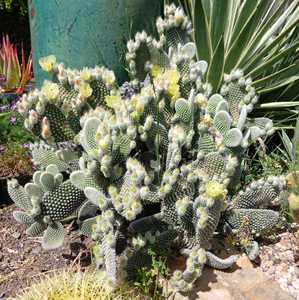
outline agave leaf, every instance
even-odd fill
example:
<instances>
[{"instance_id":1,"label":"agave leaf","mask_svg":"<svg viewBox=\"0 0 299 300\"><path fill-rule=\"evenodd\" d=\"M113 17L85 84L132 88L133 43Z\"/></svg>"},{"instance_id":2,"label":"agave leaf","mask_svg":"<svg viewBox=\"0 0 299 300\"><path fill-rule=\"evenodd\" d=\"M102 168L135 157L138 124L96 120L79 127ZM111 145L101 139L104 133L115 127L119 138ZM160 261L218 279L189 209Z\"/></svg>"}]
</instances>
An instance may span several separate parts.
<instances>
[{"instance_id":1,"label":"agave leaf","mask_svg":"<svg viewBox=\"0 0 299 300\"><path fill-rule=\"evenodd\" d=\"M20 79L21 74L20 65L18 58L17 52L16 48L13 47L13 45L9 45L9 51L7 55L8 62L5 77L6 75L6 88L10 90L18 86Z\"/></svg>"},{"instance_id":2,"label":"agave leaf","mask_svg":"<svg viewBox=\"0 0 299 300\"><path fill-rule=\"evenodd\" d=\"M207 75L207 80L212 86L214 91L216 92L219 88L222 81L222 79L224 71L224 40L222 36L216 48L211 61Z\"/></svg>"},{"instance_id":3,"label":"agave leaf","mask_svg":"<svg viewBox=\"0 0 299 300\"><path fill-rule=\"evenodd\" d=\"M24 92L24 88L27 83L32 77L32 65L33 63L32 58L32 54L29 55L27 62L27 65L26 63L24 51L23 47L22 49L22 58L21 73L21 77L20 81L19 86L16 92L20 94Z\"/></svg>"},{"instance_id":4,"label":"agave leaf","mask_svg":"<svg viewBox=\"0 0 299 300\"><path fill-rule=\"evenodd\" d=\"M206 13L201 0L196 0L195 2L194 13L194 22L195 38L195 42L197 46L197 55L199 60L204 60L208 62L209 64L210 60L212 51L212 47L208 17Z\"/></svg>"}]
</instances>

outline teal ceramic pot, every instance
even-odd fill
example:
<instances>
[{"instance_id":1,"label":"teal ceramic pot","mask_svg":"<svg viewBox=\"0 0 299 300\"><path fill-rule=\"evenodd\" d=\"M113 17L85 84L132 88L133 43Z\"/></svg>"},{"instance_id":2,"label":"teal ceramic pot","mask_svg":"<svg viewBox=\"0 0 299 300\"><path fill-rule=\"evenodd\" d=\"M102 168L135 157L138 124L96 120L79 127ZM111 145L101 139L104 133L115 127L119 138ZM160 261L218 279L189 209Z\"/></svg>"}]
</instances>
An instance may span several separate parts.
<instances>
[{"instance_id":1,"label":"teal ceramic pot","mask_svg":"<svg viewBox=\"0 0 299 300\"><path fill-rule=\"evenodd\" d=\"M29 11L33 57L34 61L34 70L37 86L40 86L46 76L39 66L38 61L40 57L46 56L52 54L56 56L59 62L64 62L67 67L80 68L84 66L93 66L97 64L102 64L115 71L120 81L126 80L126 73L122 62L126 43L129 37L142 30L152 31L156 19L161 13L163 0L89 0L85 1L79 0L29 0Z\"/></svg>"}]
</instances>

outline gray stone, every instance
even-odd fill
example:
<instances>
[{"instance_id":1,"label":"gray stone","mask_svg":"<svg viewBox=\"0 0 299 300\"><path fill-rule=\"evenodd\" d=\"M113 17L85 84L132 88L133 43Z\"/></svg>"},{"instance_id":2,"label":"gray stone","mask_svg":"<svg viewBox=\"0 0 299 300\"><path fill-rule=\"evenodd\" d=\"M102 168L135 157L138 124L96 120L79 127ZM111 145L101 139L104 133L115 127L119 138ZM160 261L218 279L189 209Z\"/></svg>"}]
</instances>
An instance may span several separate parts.
<instances>
[{"instance_id":1,"label":"gray stone","mask_svg":"<svg viewBox=\"0 0 299 300\"><path fill-rule=\"evenodd\" d=\"M168 300L195 300L197 299L206 300L218 299L225 300L292 300L293 298L287 293L281 289L279 285L264 274L260 269L253 266L246 256L242 256L237 262L237 266L233 269L225 271L214 270L207 267L205 268L202 276L196 284L192 293L185 295L177 293Z\"/></svg>"}]
</instances>

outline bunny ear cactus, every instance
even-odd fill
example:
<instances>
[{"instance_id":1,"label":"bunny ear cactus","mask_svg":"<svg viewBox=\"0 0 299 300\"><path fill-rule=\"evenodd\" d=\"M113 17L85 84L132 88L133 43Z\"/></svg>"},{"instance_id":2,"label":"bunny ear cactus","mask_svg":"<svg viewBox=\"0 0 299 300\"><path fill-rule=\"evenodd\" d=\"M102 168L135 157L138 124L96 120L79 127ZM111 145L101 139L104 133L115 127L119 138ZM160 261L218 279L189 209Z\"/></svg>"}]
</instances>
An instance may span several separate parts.
<instances>
[{"instance_id":1,"label":"bunny ear cactus","mask_svg":"<svg viewBox=\"0 0 299 300\"><path fill-rule=\"evenodd\" d=\"M14 212L14 216L17 221L28 226L26 233L30 235L37 236L44 232L43 237L42 244L45 249L54 249L62 245L64 238L64 229L61 223L62 220L73 213L82 203L85 199L83 193L71 184L69 180L63 182L63 175L59 172L59 168L55 164L51 164L43 171L36 171L33 176L33 183L28 183L23 187L14 179L8 182L8 191L10 196L15 203L23 211L18 211Z\"/></svg>"},{"instance_id":2,"label":"bunny ear cactus","mask_svg":"<svg viewBox=\"0 0 299 300\"><path fill-rule=\"evenodd\" d=\"M128 42L126 58L131 79L121 87L117 86L114 73L102 67L86 68L80 71L64 68L52 55L39 61L43 68L54 76L55 82L45 82L43 88L25 96L18 108L26 116L25 126L38 134L46 142L33 146L33 160L42 168L34 176L34 182L23 189L14 182L9 183L11 197L24 212L14 213L17 219L34 228L29 232L40 233L44 231L44 247L49 248L60 245L63 235L60 221L77 209L81 232L94 240L93 254L98 268L104 269L113 285L122 277L134 278L135 271L149 263L148 247L162 248L177 247L187 258L186 270L175 271L171 279L173 286L180 291L190 290L196 279L201 276L205 264L220 269L229 268L236 260L236 255L223 260L212 253L210 241L217 227L223 224L248 243L241 244L253 260L259 248L253 237L267 231L276 225L280 218L277 213L267 208L273 201L277 201L285 188L284 177L273 177L252 183L246 190L234 196L234 189L238 186L241 161L244 152L249 145L273 132L271 119L249 119L248 115L257 101L257 97L249 79L244 79L242 70L235 70L226 75L219 94L212 93L212 86L206 81L208 65L204 60L196 61L196 49L192 41L192 26L182 10L172 5L166 6L165 17L157 20L157 39L144 32L136 34L135 38ZM61 142L72 141L82 147L61 149ZM62 173L71 173L68 180L62 182Z\"/></svg>"}]
</instances>

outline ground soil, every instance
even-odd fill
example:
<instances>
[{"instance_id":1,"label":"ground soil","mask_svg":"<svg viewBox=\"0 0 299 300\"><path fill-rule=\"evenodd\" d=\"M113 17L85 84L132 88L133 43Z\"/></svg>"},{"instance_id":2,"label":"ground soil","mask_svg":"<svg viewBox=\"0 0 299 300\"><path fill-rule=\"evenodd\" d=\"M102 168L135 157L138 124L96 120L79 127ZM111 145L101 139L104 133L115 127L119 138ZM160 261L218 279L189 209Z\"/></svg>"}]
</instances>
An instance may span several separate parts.
<instances>
[{"instance_id":1,"label":"ground soil","mask_svg":"<svg viewBox=\"0 0 299 300\"><path fill-rule=\"evenodd\" d=\"M90 241L84 240L77 232L74 224L69 224L65 225L65 242L63 247L57 250L51 251L46 251L41 248L41 238L32 238L25 234L26 227L20 224L15 221L12 215L13 211L17 209L14 205L8 203L3 208L0 201L0 300L17 295L26 287L32 284L34 280L38 280L41 275L71 266L79 267L83 269L90 264L90 254L88 250ZM284 232L278 240L267 245L262 246L261 251L261 256L262 264L259 268L273 280L278 282L282 289L289 293L295 299L299 300L299 287L297 283L297 278L299 270L299 239L291 232ZM281 272L285 270L285 274ZM295 230L299 229L297 226Z\"/></svg>"},{"instance_id":2,"label":"ground soil","mask_svg":"<svg viewBox=\"0 0 299 300\"><path fill-rule=\"evenodd\" d=\"M40 238L34 238L28 237L25 233L26 227L18 223L13 218L12 213L16 208L13 204L5 207L0 208L0 298L14 297L17 294L25 287L29 285L42 274L66 267L79 262L82 266L90 264L90 257L85 245L76 231L72 230L72 225L66 226L66 236L64 245L61 249L53 251L44 251L41 247Z\"/></svg>"}]
</instances>

